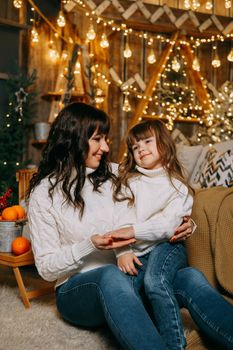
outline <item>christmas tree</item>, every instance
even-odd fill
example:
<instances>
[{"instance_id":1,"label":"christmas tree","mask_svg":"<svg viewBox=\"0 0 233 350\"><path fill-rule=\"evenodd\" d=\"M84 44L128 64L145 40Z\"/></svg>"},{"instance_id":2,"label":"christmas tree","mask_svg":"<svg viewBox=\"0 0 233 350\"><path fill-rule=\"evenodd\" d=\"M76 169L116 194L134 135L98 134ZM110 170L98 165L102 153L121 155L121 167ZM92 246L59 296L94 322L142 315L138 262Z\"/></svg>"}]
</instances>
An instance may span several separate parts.
<instances>
[{"instance_id":1,"label":"christmas tree","mask_svg":"<svg viewBox=\"0 0 233 350\"><path fill-rule=\"evenodd\" d=\"M0 195L4 194L10 187L12 190L12 196L10 204L18 202L18 186L16 180L16 173L18 169L24 168L28 161L26 152L28 145L29 133L32 120L35 115L33 112L35 107L35 99L36 93L31 90L36 80L36 70L27 76L18 70L16 75L7 81L8 95L9 96L8 111L6 115L0 116Z\"/></svg>"}]
</instances>

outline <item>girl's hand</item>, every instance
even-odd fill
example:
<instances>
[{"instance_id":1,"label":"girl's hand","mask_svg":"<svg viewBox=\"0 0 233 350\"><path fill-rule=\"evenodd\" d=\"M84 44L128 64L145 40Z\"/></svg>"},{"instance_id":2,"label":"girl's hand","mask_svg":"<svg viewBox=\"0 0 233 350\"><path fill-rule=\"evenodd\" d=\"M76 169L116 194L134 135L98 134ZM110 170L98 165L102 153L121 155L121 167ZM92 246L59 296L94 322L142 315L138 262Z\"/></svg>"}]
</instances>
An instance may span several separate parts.
<instances>
[{"instance_id":1,"label":"girl's hand","mask_svg":"<svg viewBox=\"0 0 233 350\"><path fill-rule=\"evenodd\" d=\"M177 228L173 237L171 237L170 242L176 242L182 240L186 240L193 232L193 223L190 217L184 217L183 219L183 223Z\"/></svg>"},{"instance_id":2,"label":"girl's hand","mask_svg":"<svg viewBox=\"0 0 233 350\"><path fill-rule=\"evenodd\" d=\"M120 270L123 272L133 276L134 275L138 275L138 272L134 264L135 263L140 266L142 266L143 265L139 259L132 253L127 253L125 254L120 256L117 260L117 264Z\"/></svg>"},{"instance_id":3,"label":"girl's hand","mask_svg":"<svg viewBox=\"0 0 233 350\"><path fill-rule=\"evenodd\" d=\"M129 239L123 239L119 240L119 239L114 241L111 237L112 236L108 236L96 234L92 236L91 235L91 240L94 245L97 249L109 250L110 249L115 249L127 246L131 244L136 242L137 241L133 238Z\"/></svg>"},{"instance_id":4,"label":"girl's hand","mask_svg":"<svg viewBox=\"0 0 233 350\"><path fill-rule=\"evenodd\" d=\"M127 227L119 229L109 232L104 235L104 237L107 237L112 238L113 242L114 241L129 239L136 237L134 231L133 226L128 226L130 227Z\"/></svg>"}]
</instances>

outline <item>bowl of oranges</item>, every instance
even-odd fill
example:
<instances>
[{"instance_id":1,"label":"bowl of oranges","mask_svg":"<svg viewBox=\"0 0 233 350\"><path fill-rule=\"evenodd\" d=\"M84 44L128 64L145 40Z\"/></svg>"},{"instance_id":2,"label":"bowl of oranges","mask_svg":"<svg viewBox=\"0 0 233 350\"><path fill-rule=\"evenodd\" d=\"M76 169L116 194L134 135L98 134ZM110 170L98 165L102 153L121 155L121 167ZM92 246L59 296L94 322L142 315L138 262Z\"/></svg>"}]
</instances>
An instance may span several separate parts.
<instances>
[{"instance_id":1,"label":"bowl of oranges","mask_svg":"<svg viewBox=\"0 0 233 350\"><path fill-rule=\"evenodd\" d=\"M14 206L6 207L2 212L0 218L0 252L11 252L12 250L12 242L18 237L22 236L22 231L25 224L27 220L26 219L26 214L25 210L22 206L18 205L12 205Z\"/></svg>"}]
</instances>

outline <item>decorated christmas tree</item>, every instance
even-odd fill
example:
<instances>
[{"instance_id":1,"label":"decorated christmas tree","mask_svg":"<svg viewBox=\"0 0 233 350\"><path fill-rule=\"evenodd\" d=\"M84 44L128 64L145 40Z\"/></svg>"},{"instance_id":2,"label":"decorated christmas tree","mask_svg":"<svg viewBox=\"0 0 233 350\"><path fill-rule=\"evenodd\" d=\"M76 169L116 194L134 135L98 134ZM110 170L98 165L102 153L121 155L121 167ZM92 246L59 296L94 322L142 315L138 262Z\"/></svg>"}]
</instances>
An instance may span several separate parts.
<instances>
[{"instance_id":1,"label":"decorated christmas tree","mask_svg":"<svg viewBox=\"0 0 233 350\"><path fill-rule=\"evenodd\" d=\"M17 170L24 168L29 160L27 158L27 150L30 128L32 120L35 115L34 111L35 107L35 97L36 93L31 90L36 79L36 71L33 71L32 74L27 76L21 72L18 73L7 81L8 94L9 98L7 114L0 116L0 195L4 195L10 187L12 190L11 202L14 203L18 202L18 192L16 178L16 174Z\"/></svg>"}]
</instances>

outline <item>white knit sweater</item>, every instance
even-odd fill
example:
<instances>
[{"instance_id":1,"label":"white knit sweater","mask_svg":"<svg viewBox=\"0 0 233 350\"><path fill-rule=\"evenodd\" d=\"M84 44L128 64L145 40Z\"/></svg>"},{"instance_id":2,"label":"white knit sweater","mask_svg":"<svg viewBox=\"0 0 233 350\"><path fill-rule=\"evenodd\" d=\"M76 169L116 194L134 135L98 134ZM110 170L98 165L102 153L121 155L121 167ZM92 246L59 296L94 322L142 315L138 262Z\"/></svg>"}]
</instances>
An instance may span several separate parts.
<instances>
[{"instance_id":1,"label":"white knit sweater","mask_svg":"<svg viewBox=\"0 0 233 350\"><path fill-rule=\"evenodd\" d=\"M129 207L127 201L119 202L115 204L114 219L114 228L124 227L129 225L133 225L137 242L132 247L132 251L138 256L142 255L150 251L156 243L166 241L173 236L175 230L181 223L184 216L191 214L193 200L192 196L188 193L188 189L183 183L174 178L172 184L163 168L153 170L149 170L138 167L137 168L141 175L131 180L130 186L135 196L135 203L133 207ZM131 249L123 248L115 252L118 257Z\"/></svg>"},{"instance_id":2,"label":"white knit sweater","mask_svg":"<svg viewBox=\"0 0 233 350\"><path fill-rule=\"evenodd\" d=\"M34 190L30 196L28 212L28 216L31 235L31 240L36 266L40 275L46 280L50 281L54 281L58 279L57 285L62 283L71 275L78 272L83 272L111 263L116 263L115 257L112 251L99 250L95 248L90 239L93 234L104 234L112 229L113 219L113 210L112 189L111 181L105 182L101 187L101 193L93 191L93 186L87 177L82 192L85 203L84 215L80 221L79 211L72 206L65 203L61 188L59 187L55 190L52 202L48 195L49 183L45 178Z\"/></svg>"}]
</instances>

